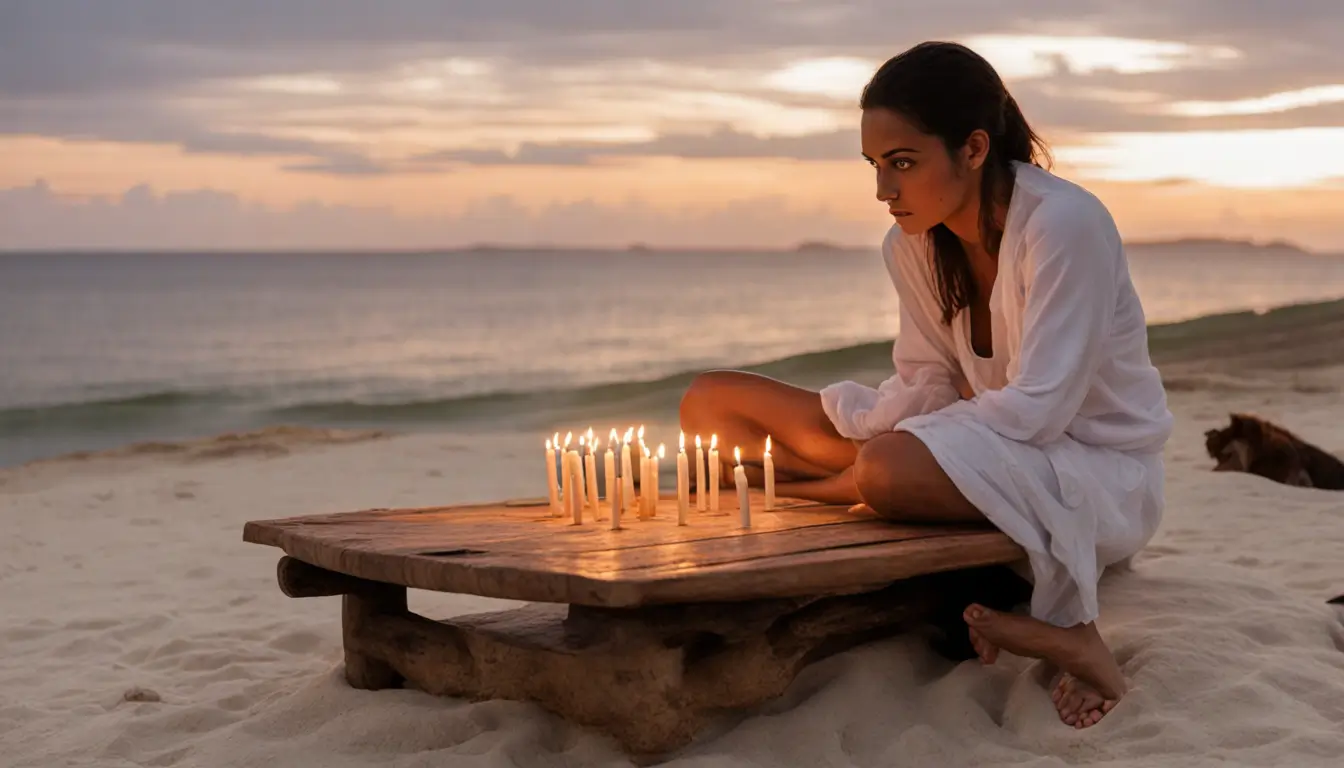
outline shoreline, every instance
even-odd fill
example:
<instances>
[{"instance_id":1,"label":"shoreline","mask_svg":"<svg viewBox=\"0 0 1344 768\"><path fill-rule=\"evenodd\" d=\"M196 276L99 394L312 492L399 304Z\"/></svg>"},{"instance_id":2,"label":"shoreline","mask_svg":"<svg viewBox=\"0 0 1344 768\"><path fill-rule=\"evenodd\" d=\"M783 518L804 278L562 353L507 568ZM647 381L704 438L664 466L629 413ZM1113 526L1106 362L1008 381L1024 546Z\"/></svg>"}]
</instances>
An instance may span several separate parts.
<instances>
[{"instance_id":1,"label":"shoreline","mask_svg":"<svg viewBox=\"0 0 1344 768\"><path fill-rule=\"evenodd\" d=\"M1291 304L1264 311L1241 310L1149 325L1150 353L1170 392L1208 389L1216 391L1265 389L1287 383L1303 391L1332 391L1335 385L1317 374L1331 367L1344 365L1344 353L1337 340L1344 336L1344 298ZM106 449L76 450L0 466L0 486L7 474L35 466L152 456L197 461L248 454L277 456L308 448L369 440L383 440L417 434L471 434L490 430L491 397L481 398L480 417L459 422L418 422L427 426L404 428L415 419L283 421L176 439L128 441ZM501 406L516 407L519 396L536 404L534 411L512 423L509 432L543 434L562 421L628 421L631 417L645 422L674 423L679 396L694 374L683 373L648 381L499 397ZM814 389L844 378L874 385L890 375L890 341L879 341L794 356L740 368Z\"/></svg>"}]
</instances>

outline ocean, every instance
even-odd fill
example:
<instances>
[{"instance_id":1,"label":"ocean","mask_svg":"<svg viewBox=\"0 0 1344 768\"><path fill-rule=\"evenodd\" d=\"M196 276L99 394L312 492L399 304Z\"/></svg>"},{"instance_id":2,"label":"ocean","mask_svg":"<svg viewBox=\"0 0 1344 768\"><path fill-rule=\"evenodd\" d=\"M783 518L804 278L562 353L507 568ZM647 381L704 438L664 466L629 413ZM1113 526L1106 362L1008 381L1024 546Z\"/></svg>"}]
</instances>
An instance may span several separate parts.
<instances>
[{"instance_id":1,"label":"ocean","mask_svg":"<svg viewBox=\"0 0 1344 768\"><path fill-rule=\"evenodd\" d=\"M679 394L695 371L746 367L813 387L844 378L879 375L898 327L895 295L875 249L747 252L473 250L437 253L84 253L0 254L0 466L151 440L180 440L282 424L403 430L491 430L548 435L554 425L630 413L672 419ZM1215 242L1130 247L1131 270L1151 323L1169 323L1217 313L1344 297L1344 257Z\"/></svg>"}]
</instances>

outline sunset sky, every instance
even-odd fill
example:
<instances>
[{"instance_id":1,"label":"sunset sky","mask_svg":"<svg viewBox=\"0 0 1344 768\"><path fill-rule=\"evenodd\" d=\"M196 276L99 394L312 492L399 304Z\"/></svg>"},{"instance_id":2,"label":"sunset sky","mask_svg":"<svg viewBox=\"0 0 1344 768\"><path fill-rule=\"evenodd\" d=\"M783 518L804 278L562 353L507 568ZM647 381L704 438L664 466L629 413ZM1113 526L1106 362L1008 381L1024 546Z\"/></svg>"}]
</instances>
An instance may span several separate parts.
<instances>
[{"instance_id":1,"label":"sunset sky","mask_svg":"<svg viewBox=\"0 0 1344 768\"><path fill-rule=\"evenodd\" d=\"M861 245L876 242L889 223L857 144L858 92L880 61L923 39L950 39L968 43L992 62L1056 155L1055 171L1099 193L1129 239L1211 236L1287 239L1319 250L1344 251L1344 4L1338 0L1109 0L949 0L919 4L886 0L379 0L7 0L0 16L0 248L65 247L163 248L428 247L490 242L583 245L787 246L813 237Z\"/></svg>"}]
</instances>

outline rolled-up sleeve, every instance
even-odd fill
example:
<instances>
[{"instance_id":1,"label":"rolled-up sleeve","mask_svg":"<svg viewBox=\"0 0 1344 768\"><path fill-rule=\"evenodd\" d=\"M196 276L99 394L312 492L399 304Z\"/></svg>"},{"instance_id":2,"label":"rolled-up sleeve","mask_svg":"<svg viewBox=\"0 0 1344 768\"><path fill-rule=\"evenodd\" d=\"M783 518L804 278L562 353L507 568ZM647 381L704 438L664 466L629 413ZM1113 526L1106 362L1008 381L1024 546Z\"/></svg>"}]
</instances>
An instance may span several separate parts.
<instances>
[{"instance_id":1,"label":"rolled-up sleeve","mask_svg":"<svg viewBox=\"0 0 1344 768\"><path fill-rule=\"evenodd\" d=\"M893 429L901 420L938 410L961 399L954 378L960 370L952 351L950 330L940 322L936 313L938 305L919 253L894 229L883 242L884 257L898 296L900 325L892 352L895 374L875 388L852 381L840 381L821 390L822 407L839 433L846 438L863 440Z\"/></svg>"}]
</instances>

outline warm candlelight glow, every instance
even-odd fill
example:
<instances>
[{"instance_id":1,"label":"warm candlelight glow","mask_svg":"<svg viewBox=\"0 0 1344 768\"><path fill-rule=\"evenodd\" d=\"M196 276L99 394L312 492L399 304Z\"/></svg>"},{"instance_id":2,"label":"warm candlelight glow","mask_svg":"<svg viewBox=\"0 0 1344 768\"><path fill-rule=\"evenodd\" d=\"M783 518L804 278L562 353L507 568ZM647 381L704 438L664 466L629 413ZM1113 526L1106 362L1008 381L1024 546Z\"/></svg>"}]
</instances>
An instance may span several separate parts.
<instances>
[{"instance_id":1,"label":"warm candlelight glow","mask_svg":"<svg viewBox=\"0 0 1344 768\"><path fill-rule=\"evenodd\" d=\"M717 446L717 434L712 434L710 446L711 450L716 450Z\"/></svg>"},{"instance_id":2,"label":"warm candlelight glow","mask_svg":"<svg viewBox=\"0 0 1344 768\"><path fill-rule=\"evenodd\" d=\"M642 442L644 437L645 429L644 425L641 425L638 430L637 437Z\"/></svg>"},{"instance_id":3,"label":"warm candlelight glow","mask_svg":"<svg viewBox=\"0 0 1344 768\"><path fill-rule=\"evenodd\" d=\"M665 458L665 449L664 444L660 443L658 447L657 455L660 460Z\"/></svg>"},{"instance_id":4,"label":"warm candlelight glow","mask_svg":"<svg viewBox=\"0 0 1344 768\"><path fill-rule=\"evenodd\" d=\"M679 440L679 451L685 453L685 436L684 431L680 433Z\"/></svg>"},{"instance_id":5,"label":"warm candlelight glow","mask_svg":"<svg viewBox=\"0 0 1344 768\"><path fill-rule=\"evenodd\" d=\"M564 442L564 448L568 449L572 439L572 431L566 434Z\"/></svg>"},{"instance_id":6,"label":"warm candlelight glow","mask_svg":"<svg viewBox=\"0 0 1344 768\"><path fill-rule=\"evenodd\" d=\"M633 427L630 427L625 433L623 442L626 444L630 444L632 440L633 432Z\"/></svg>"},{"instance_id":7,"label":"warm candlelight glow","mask_svg":"<svg viewBox=\"0 0 1344 768\"><path fill-rule=\"evenodd\" d=\"M651 454L650 449L645 445L641 447L643 447L643 451L646 458L650 458Z\"/></svg>"},{"instance_id":8,"label":"warm candlelight glow","mask_svg":"<svg viewBox=\"0 0 1344 768\"><path fill-rule=\"evenodd\" d=\"M559 434L558 431L554 433L553 440L553 445L558 449L560 446Z\"/></svg>"},{"instance_id":9,"label":"warm candlelight glow","mask_svg":"<svg viewBox=\"0 0 1344 768\"><path fill-rule=\"evenodd\" d=\"M734 452L735 459L737 464L740 465L741 463L740 447L735 447Z\"/></svg>"},{"instance_id":10,"label":"warm candlelight glow","mask_svg":"<svg viewBox=\"0 0 1344 768\"><path fill-rule=\"evenodd\" d=\"M618 434L616 429L612 427L609 437L609 443L613 445L619 442Z\"/></svg>"},{"instance_id":11,"label":"warm candlelight glow","mask_svg":"<svg viewBox=\"0 0 1344 768\"><path fill-rule=\"evenodd\" d=\"M697 434L695 437L695 444L696 448L702 448L701 436Z\"/></svg>"},{"instance_id":12,"label":"warm candlelight glow","mask_svg":"<svg viewBox=\"0 0 1344 768\"><path fill-rule=\"evenodd\" d=\"M550 439L545 440L545 448L550 451L553 447L553 445Z\"/></svg>"},{"instance_id":13,"label":"warm candlelight glow","mask_svg":"<svg viewBox=\"0 0 1344 768\"><path fill-rule=\"evenodd\" d=\"M769 454L771 450L771 438L768 434L765 445L765 454Z\"/></svg>"}]
</instances>

